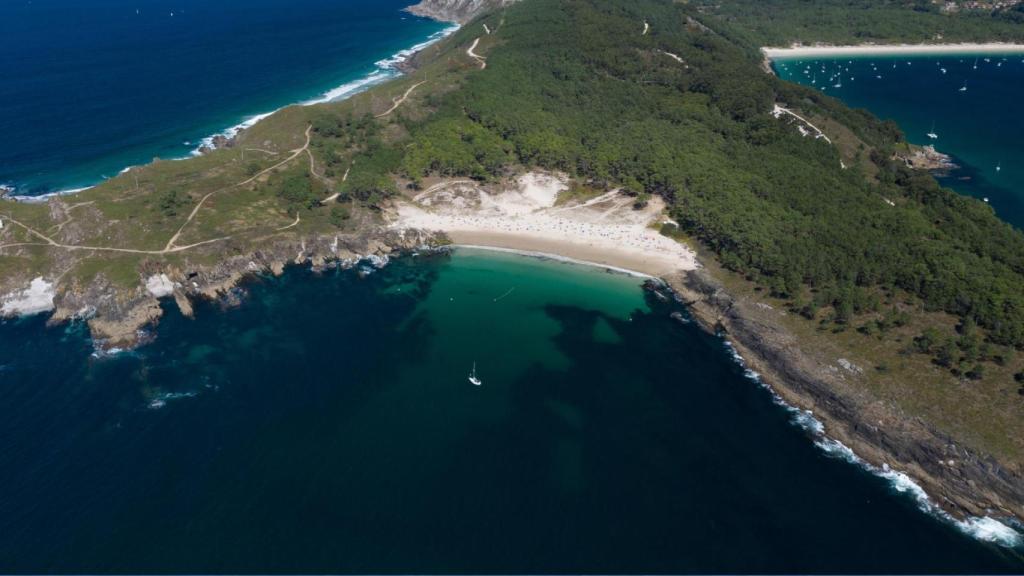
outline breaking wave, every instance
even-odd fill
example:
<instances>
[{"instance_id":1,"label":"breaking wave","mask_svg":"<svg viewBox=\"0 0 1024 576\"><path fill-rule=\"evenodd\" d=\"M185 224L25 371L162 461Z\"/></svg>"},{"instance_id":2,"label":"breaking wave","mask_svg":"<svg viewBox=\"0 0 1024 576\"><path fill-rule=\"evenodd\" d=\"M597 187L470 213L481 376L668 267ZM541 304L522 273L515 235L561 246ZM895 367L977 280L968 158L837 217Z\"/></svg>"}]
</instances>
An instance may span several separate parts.
<instances>
[{"instance_id":1,"label":"breaking wave","mask_svg":"<svg viewBox=\"0 0 1024 576\"><path fill-rule=\"evenodd\" d=\"M745 377L759 385L770 393L774 403L784 408L791 416L791 422L809 433L813 439L815 445L829 456L846 461L888 481L890 487L898 493L905 494L913 499L920 510L950 523L966 534L982 541L989 542L1012 548L1024 545L1024 537L1014 528L996 519L989 517L969 517L963 520L956 519L933 502L921 486L905 473L895 470L886 465L879 468L863 460L850 448L844 444L825 435L824 426L809 410L802 410L788 404L769 386L763 381L758 373L750 369L733 344L723 337L723 343L735 362L743 368Z\"/></svg>"}]
</instances>

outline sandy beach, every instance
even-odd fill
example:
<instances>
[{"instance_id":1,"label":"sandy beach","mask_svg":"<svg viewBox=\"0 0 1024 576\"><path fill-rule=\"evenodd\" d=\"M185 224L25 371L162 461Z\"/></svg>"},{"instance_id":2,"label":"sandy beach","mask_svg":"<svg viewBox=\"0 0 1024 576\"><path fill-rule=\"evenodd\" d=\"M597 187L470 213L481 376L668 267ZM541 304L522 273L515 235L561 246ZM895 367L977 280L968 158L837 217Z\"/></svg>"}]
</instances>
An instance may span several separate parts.
<instances>
[{"instance_id":1,"label":"sandy beach","mask_svg":"<svg viewBox=\"0 0 1024 576\"><path fill-rule=\"evenodd\" d=\"M762 52L770 59L781 59L840 56L860 56L901 54L912 55L947 54L1024 54L1024 44L996 43L979 43L975 44L876 44L841 46L809 46L795 45L787 48L769 47L762 48Z\"/></svg>"},{"instance_id":2,"label":"sandy beach","mask_svg":"<svg viewBox=\"0 0 1024 576\"><path fill-rule=\"evenodd\" d=\"M398 205L396 213L391 215L393 228L445 231L455 244L500 248L526 252L551 254L583 262L655 276L697 268L696 256L688 247L660 234L655 228L664 220L664 207L659 198L653 198L648 206L641 210L633 210L633 198L614 191L583 201L556 206L557 195L567 187L563 178L539 173L528 173L507 189L485 190L469 180L443 182Z\"/></svg>"}]
</instances>

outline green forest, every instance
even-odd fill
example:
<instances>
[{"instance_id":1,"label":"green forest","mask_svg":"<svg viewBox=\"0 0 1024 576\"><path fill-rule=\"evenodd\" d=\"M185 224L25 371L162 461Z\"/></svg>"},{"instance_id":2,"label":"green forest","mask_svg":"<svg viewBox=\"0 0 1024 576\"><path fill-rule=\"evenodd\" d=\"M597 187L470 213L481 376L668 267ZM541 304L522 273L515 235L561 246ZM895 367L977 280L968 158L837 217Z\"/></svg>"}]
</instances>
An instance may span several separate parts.
<instances>
[{"instance_id":1,"label":"green forest","mask_svg":"<svg viewBox=\"0 0 1024 576\"><path fill-rule=\"evenodd\" d=\"M946 3L929 0L739 0L724 2L709 0L694 0L700 17L714 18L716 30L748 46L787 46L795 42L808 44L818 42L834 44L951 42L990 41L1021 41L1024 37L1024 5L990 9L959 9L954 12L944 12L942 6Z\"/></svg>"},{"instance_id":2,"label":"green forest","mask_svg":"<svg viewBox=\"0 0 1024 576\"><path fill-rule=\"evenodd\" d=\"M725 267L752 279L811 319L821 316L840 327L853 326L862 313L878 314L897 295L911 295L925 310L944 311L961 318L961 333L981 327L988 343L1024 348L1024 235L998 219L987 205L940 187L928 173L910 170L892 154L905 144L898 128L814 91L766 75L749 46L718 33L700 7L655 0L532 0L487 17L492 28L501 25L500 43L489 53L487 71L468 75L462 88L434 98L435 112L418 120L395 115L408 136L389 147L371 133L358 181L370 187L351 191L360 196L396 194L384 176L395 168L414 183L429 174L495 179L517 164L564 171L596 188L622 187L630 192L663 196L682 230L713 252ZM807 137L770 114L775 102L795 107L807 114L838 120L856 137L860 164L844 170L836 146ZM961 337L923 335L917 345L959 373L968 375L985 356ZM959 344L963 353L947 359L950 343ZM472 35L466 28L453 42L468 42ZM872 323L883 328L901 317L893 312L890 320ZM643 21L650 23L651 34L642 34ZM963 19L969 30L976 17Z\"/></svg>"}]
</instances>

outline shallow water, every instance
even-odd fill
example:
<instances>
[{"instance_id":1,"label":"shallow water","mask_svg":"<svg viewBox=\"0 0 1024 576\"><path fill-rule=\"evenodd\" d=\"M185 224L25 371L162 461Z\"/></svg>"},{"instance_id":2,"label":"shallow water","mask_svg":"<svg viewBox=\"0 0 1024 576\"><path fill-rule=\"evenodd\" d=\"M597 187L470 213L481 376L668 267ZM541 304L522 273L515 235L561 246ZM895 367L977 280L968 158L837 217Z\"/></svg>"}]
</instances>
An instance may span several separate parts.
<instances>
[{"instance_id":1,"label":"shallow water","mask_svg":"<svg viewBox=\"0 0 1024 576\"><path fill-rule=\"evenodd\" d=\"M681 308L642 289L638 278L552 261L461 249L454 255L402 259L367 276L351 270L317 275L301 270L249 283L238 307L199 304L195 321L169 311L153 342L132 353L97 359L81 327L45 328L42 317L0 324L0 572L82 572L686 572L1021 572L1021 552L970 538L952 525L921 512L917 502L880 478L820 450L767 391L746 377L723 342L669 316ZM466 381L474 361L484 386Z\"/></svg>"},{"instance_id":2,"label":"shallow water","mask_svg":"<svg viewBox=\"0 0 1024 576\"><path fill-rule=\"evenodd\" d=\"M155 157L181 158L197 148L201 140L255 115L269 112L288 104L317 98L342 84L354 88L375 77L378 81L396 75L395 70L375 64L447 27L400 11L412 0L248 0L244 3L197 0L12 0L0 2L0 179L0 185L15 186L17 193L31 195L92 185L130 165L146 164Z\"/></svg>"},{"instance_id":3,"label":"shallow water","mask_svg":"<svg viewBox=\"0 0 1024 576\"><path fill-rule=\"evenodd\" d=\"M855 107L868 109L881 119L894 119L905 132L909 141L918 144L934 144L940 152L951 154L962 168L939 180L943 185L980 199L987 198L999 216L1019 228L1024 228L1024 141L1020 136L1024 131L1024 115L1020 114L1020 103L1024 101L1024 54L992 54L977 56L876 56L777 60L774 66L780 77L814 87ZM929 138L928 133L937 134L937 139Z\"/></svg>"}]
</instances>

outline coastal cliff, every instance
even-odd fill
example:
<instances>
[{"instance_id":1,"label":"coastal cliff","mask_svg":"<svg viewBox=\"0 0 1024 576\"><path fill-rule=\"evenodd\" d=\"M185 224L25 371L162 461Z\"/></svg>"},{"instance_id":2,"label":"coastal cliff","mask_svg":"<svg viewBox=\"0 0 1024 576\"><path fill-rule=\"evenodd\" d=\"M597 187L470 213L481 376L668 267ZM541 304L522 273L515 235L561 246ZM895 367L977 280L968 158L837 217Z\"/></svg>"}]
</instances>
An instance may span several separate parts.
<instances>
[{"instance_id":1,"label":"coastal cliff","mask_svg":"<svg viewBox=\"0 0 1024 576\"><path fill-rule=\"evenodd\" d=\"M851 449L863 462L883 472L898 470L907 474L922 487L938 506L956 518L995 516L1024 519L1024 478L1019 470L1011 469L992 456L973 450L920 418L910 417L897 406L874 397L865 391L860 380L864 370L845 359L825 357L813 351L777 320L777 312L768 305L732 295L705 267L665 278L677 296L687 304L696 320L707 330L727 338L748 367L789 405L811 412L824 425L824 433L819 440L832 439Z\"/></svg>"},{"instance_id":2,"label":"coastal cliff","mask_svg":"<svg viewBox=\"0 0 1024 576\"><path fill-rule=\"evenodd\" d=\"M411 13L436 20L464 24L486 11L504 7L515 2L517 0L421 0L419 3L406 9Z\"/></svg>"}]
</instances>

